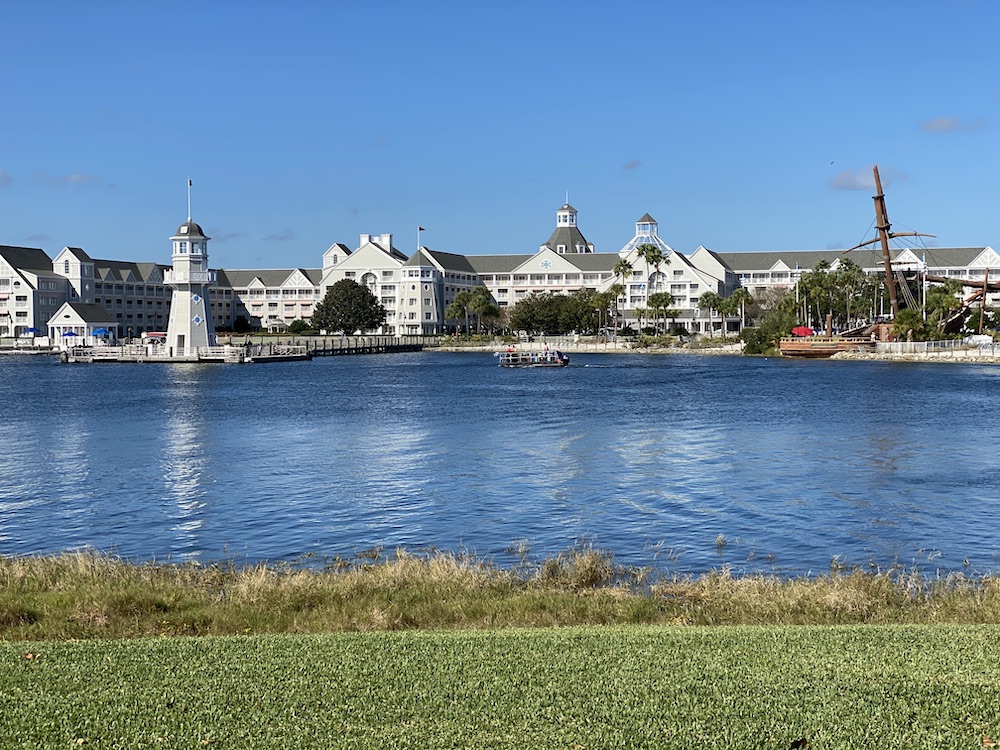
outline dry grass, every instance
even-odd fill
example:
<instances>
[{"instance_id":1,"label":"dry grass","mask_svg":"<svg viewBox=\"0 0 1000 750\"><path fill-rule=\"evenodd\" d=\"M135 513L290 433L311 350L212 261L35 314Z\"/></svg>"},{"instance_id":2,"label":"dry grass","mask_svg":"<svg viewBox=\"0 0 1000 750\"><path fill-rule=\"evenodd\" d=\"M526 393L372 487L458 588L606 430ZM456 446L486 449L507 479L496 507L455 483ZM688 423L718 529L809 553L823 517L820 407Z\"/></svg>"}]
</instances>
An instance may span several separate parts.
<instances>
[{"instance_id":1,"label":"dry grass","mask_svg":"<svg viewBox=\"0 0 1000 750\"><path fill-rule=\"evenodd\" d=\"M915 623L1000 623L1000 581L992 577L972 578L957 574L932 579L904 569L881 572L835 570L821 577L789 579L765 576L734 577L727 569L697 577L657 580L650 571L620 567L609 553L584 546L518 569L500 569L479 558L443 553L416 555L400 549L385 557L378 551L354 561L337 560L325 567L136 564L86 551L49 557L0 558L0 639L48 639L252 633L288 633L447 628L539 627L598 624L672 623L681 625Z\"/></svg>"}]
</instances>

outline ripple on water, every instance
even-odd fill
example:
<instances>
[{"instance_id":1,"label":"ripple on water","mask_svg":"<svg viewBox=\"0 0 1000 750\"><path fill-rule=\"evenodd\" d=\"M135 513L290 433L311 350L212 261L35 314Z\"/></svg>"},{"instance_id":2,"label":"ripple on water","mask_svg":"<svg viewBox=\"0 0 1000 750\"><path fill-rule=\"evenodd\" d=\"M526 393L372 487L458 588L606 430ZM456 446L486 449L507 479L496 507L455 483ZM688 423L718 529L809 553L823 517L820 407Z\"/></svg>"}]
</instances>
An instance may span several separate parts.
<instances>
[{"instance_id":1,"label":"ripple on water","mask_svg":"<svg viewBox=\"0 0 1000 750\"><path fill-rule=\"evenodd\" d=\"M42 362L0 362L0 375L9 386L0 434L0 554L44 552L87 545L137 558L292 560L304 554L348 556L370 547L467 550L515 563L527 548L535 557L554 554L585 539L614 553L621 561L693 573L720 566L795 574L829 569L831 559L886 567L896 561L936 569L996 570L1000 551L993 537L1000 486L984 436L996 429L994 385L1000 371L990 368L765 360L724 357L577 355L565 370L502 371L489 356L438 353L325 359L272 367L65 367ZM39 393L71 394L49 404Z\"/></svg>"}]
</instances>

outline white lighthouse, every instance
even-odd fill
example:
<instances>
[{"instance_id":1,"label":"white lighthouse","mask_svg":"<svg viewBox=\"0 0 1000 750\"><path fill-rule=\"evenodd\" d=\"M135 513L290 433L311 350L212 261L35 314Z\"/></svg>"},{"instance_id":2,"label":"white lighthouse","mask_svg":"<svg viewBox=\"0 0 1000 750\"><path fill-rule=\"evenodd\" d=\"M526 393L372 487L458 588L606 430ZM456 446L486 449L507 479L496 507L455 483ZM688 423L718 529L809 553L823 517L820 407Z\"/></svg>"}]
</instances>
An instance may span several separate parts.
<instances>
[{"instance_id":1,"label":"white lighthouse","mask_svg":"<svg viewBox=\"0 0 1000 750\"><path fill-rule=\"evenodd\" d=\"M209 300L210 288L216 283L216 273L208 269L208 255L207 246L209 239L198 224L192 221L190 216L171 239L173 245L171 270L166 272L164 282L173 289L166 343L173 357L195 357L200 347L215 346L216 339Z\"/></svg>"}]
</instances>

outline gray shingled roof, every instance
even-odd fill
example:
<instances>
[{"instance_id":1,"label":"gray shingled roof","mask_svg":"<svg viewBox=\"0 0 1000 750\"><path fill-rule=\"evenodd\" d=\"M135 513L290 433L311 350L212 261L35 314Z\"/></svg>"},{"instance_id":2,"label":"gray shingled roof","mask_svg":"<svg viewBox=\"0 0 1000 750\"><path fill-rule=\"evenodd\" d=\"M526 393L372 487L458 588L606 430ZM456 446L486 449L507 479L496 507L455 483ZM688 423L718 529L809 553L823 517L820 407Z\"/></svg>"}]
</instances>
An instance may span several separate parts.
<instances>
[{"instance_id":1,"label":"gray shingled roof","mask_svg":"<svg viewBox=\"0 0 1000 750\"><path fill-rule=\"evenodd\" d=\"M175 236L196 239L210 239L205 234L200 225L190 220L190 219L181 225L180 225Z\"/></svg>"},{"instance_id":2,"label":"gray shingled roof","mask_svg":"<svg viewBox=\"0 0 1000 750\"><path fill-rule=\"evenodd\" d=\"M319 286L323 273L321 269L257 269L245 270L221 269L217 272L217 285L222 286L228 286L232 288L247 288L255 278L259 278L264 287L275 288L279 287L297 270L304 274L314 286Z\"/></svg>"},{"instance_id":3,"label":"gray shingled roof","mask_svg":"<svg viewBox=\"0 0 1000 750\"><path fill-rule=\"evenodd\" d=\"M81 248L77 247L67 246L65 250L71 251L79 260L86 262L92 262L93 259Z\"/></svg>"},{"instance_id":4,"label":"gray shingled roof","mask_svg":"<svg viewBox=\"0 0 1000 750\"><path fill-rule=\"evenodd\" d=\"M647 211L640 219L638 219L636 223L657 223L655 219L654 220Z\"/></svg>"},{"instance_id":5,"label":"gray shingled roof","mask_svg":"<svg viewBox=\"0 0 1000 750\"><path fill-rule=\"evenodd\" d=\"M611 271L613 267L620 257L617 253L602 253L568 254L560 256L584 272L594 272Z\"/></svg>"},{"instance_id":6,"label":"gray shingled roof","mask_svg":"<svg viewBox=\"0 0 1000 750\"><path fill-rule=\"evenodd\" d=\"M449 271L471 274L477 273L468 256L431 250L423 246L407 261L402 265L409 266L431 265L431 260L435 261L442 268Z\"/></svg>"},{"instance_id":7,"label":"gray shingled roof","mask_svg":"<svg viewBox=\"0 0 1000 750\"><path fill-rule=\"evenodd\" d=\"M161 279L163 270L169 270L172 266L146 262L140 263L94 259L96 279L104 281L123 281L131 273L138 283L147 283L156 267L161 269Z\"/></svg>"},{"instance_id":8,"label":"gray shingled roof","mask_svg":"<svg viewBox=\"0 0 1000 750\"><path fill-rule=\"evenodd\" d=\"M83 321L90 323L104 323L117 324L117 319L106 310L102 305L94 303L69 303L70 308L80 316Z\"/></svg>"},{"instance_id":9,"label":"gray shingled roof","mask_svg":"<svg viewBox=\"0 0 1000 750\"><path fill-rule=\"evenodd\" d=\"M582 245L584 249L583 252L587 252L588 248L588 243L580 230L576 227L557 227L544 245L557 252L559 244L565 246L565 254L578 253L577 245Z\"/></svg>"},{"instance_id":10,"label":"gray shingled roof","mask_svg":"<svg viewBox=\"0 0 1000 750\"><path fill-rule=\"evenodd\" d=\"M43 271L52 272L52 259L41 249L0 245L0 255L12 268L36 271Z\"/></svg>"},{"instance_id":11,"label":"gray shingled roof","mask_svg":"<svg viewBox=\"0 0 1000 750\"><path fill-rule=\"evenodd\" d=\"M495 274L510 273L536 254L528 254L510 255L505 254L501 255L471 255L466 257L476 274Z\"/></svg>"},{"instance_id":12,"label":"gray shingled roof","mask_svg":"<svg viewBox=\"0 0 1000 750\"><path fill-rule=\"evenodd\" d=\"M811 269L823 259L832 264L839 259L849 259L862 268L877 268L882 264L881 249L861 249L848 252L841 250L797 251L736 252L732 253L711 253L719 260L736 273L767 270L782 262L789 268ZM985 248L909 248L916 256L926 255L928 266L937 267L947 266L967 267ZM894 259L907 250L907 248L890 248L890 256Z\"/></svg>"}]
</instances>

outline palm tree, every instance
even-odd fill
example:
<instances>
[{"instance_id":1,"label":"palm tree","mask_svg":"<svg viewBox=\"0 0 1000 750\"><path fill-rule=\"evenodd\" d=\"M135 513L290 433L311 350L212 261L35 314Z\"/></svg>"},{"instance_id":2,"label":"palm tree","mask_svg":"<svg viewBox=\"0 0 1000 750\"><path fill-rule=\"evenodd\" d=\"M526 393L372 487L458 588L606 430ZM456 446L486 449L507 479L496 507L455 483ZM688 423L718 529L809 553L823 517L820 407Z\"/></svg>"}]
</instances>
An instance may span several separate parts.
<instances>
[{"instance_id":1,"label":"palm tree","mask_svg":"<svg viewBox=\"0 0 1000 750\"><path fill-rule=\"evenodd\" d=\"M633 310L636 315L639 332L641 333L643 328L642 322L644 317L647 313L647 309L643 307L637 307Z\"/></svg>"},{"instance_id":2,"label":"palm tree","mask_svg":"<svg viewBox=\"0 0 1000 750\"><path fill-rule=\"evenodd\" d=\"M711 291L703 293L698 299L698 308L709 311L709 333L714 333L714 328L712 314L713 310L718 310L719 306L722 301L722 297L718 294Z\"/></svg>"},{"instance_id":3,"label":"palm tree","mask_svg":"<svg viewBox=\"0 0 1000 750\"><path fill-rule=\"evenodd\" d=\"M445 312L446 318L451 319L457 319L464 315L465 319L465 329L467 335L469 331L469 321L470 309L473 301L472 296L469 290L461 290L456 296Z\"/></svg>"},{"instance_id":4,"label":"palm tree","mask_svg":"<svg viewBox=\"0 0 1000 750\"><path fill-rule=\"evenodd\" d=\"M476 314L477 322L477 331L482 325L483 318L488 317L495 316L495 310L498 311L498 308L486 286L476 286L471 291L469 297L469 308Z\"/></svg>"},{"instance_id":5,"label":"palm tree","mask_svg":"<svg viewBox=\"0 0 1000 750\"><path fill-rule=\"evenodd\" d=\"M727 337L728 322L727 318L736 314L739 312L739 300L731 296L727 298L721 298L717 306L722 318L722 335L724 342Z\"/></svg>"},{"instance_id":6,"label":"palm tree","mask_svg":"<svg viewBox=\"0 0 1000 750\"><path fill-rule=\"evenodd\" d=\"M615 286L621 289L616 296L616 303L618 296L626 292L627 288L624 284L633 272L633 266L626 258L620 258L614 265L612 270L615 277L621 280ZM628 303L627 294L626 295L626 308Z\"/></svg>"},{"instance_id":7,"label":"palm tree","mask_svg":"<svg viewBox=\"0 0 1000 750\"><path fill-rule=\"evenodd\" d=\"M618 322L619 300L624 292L624 285L617 283L610 286L607 292L609 296L610 307L613 309L615 336L617 339Z\"/></svg>"},{"instance_id":8,"label":"palm tree","mask_svg":"<svg viewBox=\"0 0 1000 750\"><path fill-rule=\"evenodd\" d=\"M671 321L671 328L676 331L676 318L681 314L680 310L671 308L663 311L664 319L669 318Z\"/></svg>"},{"instance_id":9,"label":"palm tree","mask_svg":"<svg viewBox=\"0 0 1000 750\"><path fill-rule=\"evenodd\" d=\"M648 300L650 307L654 310L655 326L659 335L659 327L659 321L662 313L672 304L673 300L672 295L667 292L657 292L650 295Z\"/></svg>"},{"instance_id":10,"label":"palm tree","mask_svg":"<svg viewBox=\"0 0 1000 750\"><path fill-rule=\"evenodd\" d=\"M742 330L746 325L746 304L753 301L753 297L745 287L738 287L730 297L738 307L740 315L740 329Z\"/></svg>"},{"instance_id":11,"label":"palm tree","mask_svg":"<svg viewBox=\"0 0 1000 750\"><path fill-rule=\"evenodd\" d=\"M637 246L636 251L637 255L645 261L647 265L647 272L650 265L655 269L655 274L658 278L660 266L665 263L669 265L670 261L663 253L659 246L651 243L644 243ZM651 276L647 282L647 297L652 288L652 283L654 280Z\"/></svg>"}]
</instances>

